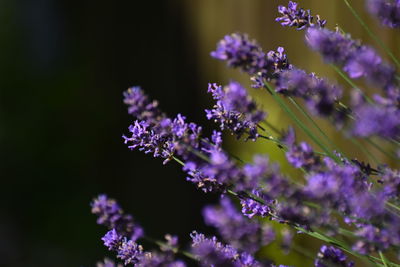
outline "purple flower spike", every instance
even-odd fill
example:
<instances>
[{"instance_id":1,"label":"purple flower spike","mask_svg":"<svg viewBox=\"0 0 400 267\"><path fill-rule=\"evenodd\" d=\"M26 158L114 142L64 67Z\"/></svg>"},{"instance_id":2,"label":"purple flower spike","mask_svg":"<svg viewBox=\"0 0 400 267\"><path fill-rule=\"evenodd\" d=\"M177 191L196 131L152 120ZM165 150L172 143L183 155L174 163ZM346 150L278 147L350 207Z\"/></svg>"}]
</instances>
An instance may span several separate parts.
<instances>
[{"instance_id":1,"label":"purple flower spike","mask_svg":"<svg viewBox=\"0 0 400 267\"><path fill-rule=\"evenodd\" d=\"M257 124L265 118L266 114L257 108L256 104L249 96L246 89L236 82L230 82L228 86L223 87L215 84L209 84L208 92L212 94L213 98L217 101L213 109L209 110L206 110L207 118L215 121L219 123L222 130L227 129L231 130L239 139L243 134L247 134L249 139L255 140L258 136Z\"/></svg>"},{"instance_id":2,"label":"purple flower spike","mask_svg":"<svg viewBox=\"0 0 400 267\"><path fill-rule=\"evenodd\" d=\"M351 39L350 35L345 35L336 31L336 32L325 29L309 28L306 35L306 42L312 49L320 53L326 62L336 64L342 67L344 71L348 73L350 77L355 78L364 77L369 82L376 86L383 88L386 94L392 94L392 97L399 97L400 93L395 77L395 68L383 61L376 51L370 47L366 46L362 46L358 41Z\"/></svg>"},{"instance_id":3,"label":"purple flower spike","mask_svg":"<svg viewBox=\"0 0 400 267\"><path fill-rule=\"evenodd\" d=\"M220 205L216 206L206 206L203 210L203 216L206 224L216 227L223 240L237 249L251 253L257 252L262 246L266 245L274 239L274 233L273 229L263 227L257 220L250 220L242 215L235 207L229 198L223 197L220 201Z\"/></svg>"},{"instance_id":4,"label":"purple flower spike","mask_svg":"<svg viewBox=\"0 0 400 267\"><path fill-rule=\"evenodd\" d=\"M330 247L324 245L324 246L321 247L316 259L315 258L314 266L317 267L341 266L346 267L353 267L354 263L350 261L351 262L347 262L347 256L339 249L332 246L328 246Z\"/></svg>"},{"instance_id":5,"label":"purple flower spike","mask_svg":"<svg viewBox=\"0 0 400 267\"><path fill-rule=\"evenodd\" d=\"M390 107L374 106L367 104L355 109L357 119L354 124L353 129L353 133L355 136L366 137L376 135L389 138L398 139L400 135L400 110L395 107Z\"/></svg>"},{"instance_id":6,"label":"purple flower spike","mask_svg":"<svg viewBox=\"0 0 400 267\"><path fill-rule=\"evenodd\" d=\"M230 35L226 35L217 45L217 49L215 51L211 52L211 56L217 59L221 60L226 61L228 66L235 68L239 68L243 71L252 75L255 74L266 66L267 63L266 56L257 42L249 39L248 35L238 33L234 33Z\"/></svg>"},{"instance_id":7,"label":"purple flower spike","mask_svg":"<svg viewBox=\"0 0 400 267\"><path fill-rule=\"evenodd\" d=\"M234 248L229 245L225 245L219 242L216 237L208 238L205 237L204 234L198 233L194 231L191 235L192 241L192 253L197 256L201 266L213 266L236 267L261 267L261 264L256 261L253 256L247 253L242 253L238 251Z\"/></svg>"},{"instance_id":8,"label":"purple flower spike","mask_svg":"<svg viewBox=\"0 0 400 267\"><path fill-rule=\"evenodd\" d=\"M332 63L338 64L342 65L346 63L353 53L357 48L356 42L352 40L349 36L346 36L338 32L334 32L326 29L312 28L308 28L306 35L306 40L308 45L314 50L320 53L327 62Z\"/></svg>"},{"instance_id":9,"label":"purple flower spike","mask_svg":"<svg viewBox=\"0 0 400 267\"><path fill-rule=\"evenodd\" d=\"M254 190L253 189L252 194L261 199L262 199L265 204L261 203L258 201L248 197L241 198L242 211L243 215L247 216L248 218L252 218L255 216L265 217L268 216L271 211L272 211L269 205L273 203L274 202L266 197L266 196L262 195L259 190Z\"/></svg>"},{"instance_id":10,"label":"purple flower spike","mask_svg":"<svg viewBox=\"0 0 400 267\"><path fill-rule=\"evenodd\" d=\"M369 12L378 18L382 24L387 26L391 28L399 28L400 26L400 0L368 0L367 5Z\"/></svg>"},{"instance_id":11,"label":"purple flower spike","mask_svg":"<svg viewBox=\"0 0 400 267\"><path fill-rule=\"evenodd\" d=\"M140 261L140 260L144 255L143 248L132 240L127 240L129 241L124 241L120 246L117 251L117 258L123 260L125 265L132 264L134 265Z\"/></svg>"},{"instance_id":12,"label":"purple flower spike","mask_svg":"<svg viewBox=\"0 0 400 267\"><path fill-rule=\"evenodd\" d=\"M303 168L308 171L317 169L321 167L320 159L314 152L312 148L309 144L305 142L301 142L300 145L296 144L295 135L294 129L290 127L286 135L283 140L288 149L286 153L286 157L289 163L296 168Z\"/></svg>"},{"instance_id":13,"label":"purple flower spike","mask_svg":"<svg viewBox=\"0 0 400 267\"><path fill-rule=\"evenodd\" d=\"M102 239L104 243L104 244L109 250L114 251L112 250L117 250L120 245L121 245L123 238L122 236L118 235L117 231L114 229L111 230L105 234L105 235Z\"/></svg>"},{"instance_id":14,"label":"purple flower spike","mask_svg":"<svg viewBox=\"0 0 400 267\"><path fill-rule=\"evenodd\" d=\"M91 204L92 209L92 213L98 216L97 223L105 226L122 236L128 237L133 240L136 240L144 235L143 228L137 224L135 224L131 215L125 214L118 204L114 199L109 198L105 195L99 195Z\"/></svg>"},{"instance_id":15,"label":"purple flower spike","mask_svg":"<svg viewBox=\"0 0 400 267\"><path fill-rule=\"evenodd\" d=\"M132 87L123 93L124 97L124 102L128 107L128 113L137 118L135 119L149 121L147 122L158 121L166 116L164 115L158 107L158 102L155 100L151 101L147 95L143 91L141 88L136 86L137 87Z\"/></svg>"},{"instance_id":16,"label":"purple flower spike","mask_svg":"<svg viewBox=\"0 0 400 267\"><path fill-rule=\"evenodd\" d=\"M310 10L306 10L299 8L297 3L289 0L288 6L278 6L278 12L282 15L275 20L281 23L282 26L292 27L296 27L297 30L302 30L308 27L324 27L326 23L326 20L321 20L318 14L317 17L317 22L315 25L313 22L313 16L311 16Z\"/></svg>"}]
</instances>

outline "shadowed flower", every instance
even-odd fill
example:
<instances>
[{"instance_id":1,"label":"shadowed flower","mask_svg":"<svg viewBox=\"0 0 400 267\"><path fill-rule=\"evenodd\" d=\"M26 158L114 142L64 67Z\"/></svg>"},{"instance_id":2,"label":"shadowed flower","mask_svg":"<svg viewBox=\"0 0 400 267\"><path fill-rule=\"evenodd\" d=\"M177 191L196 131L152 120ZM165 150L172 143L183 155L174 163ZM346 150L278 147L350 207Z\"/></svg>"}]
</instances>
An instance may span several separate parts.
<instances>
[{"instance_id":1,"label":"shadowed flower","mask_svg":"<svg viewBox=\"0 0 400 267\"><path fill-rule=\"evenodd\" d=\"M241 253L229 245L225 245L219 242L216 237L207 238L202 234L198 233L194 231L191 235L192 241L192 250L193 254L197 256L202 266L212 266L237 267L246 266L250 267L261 266L254 258L254 257L247 253Z\"/></svg>"},{"instance_id":2,"label":"shadowed flower","mask_svg":"<svg viewBox=\"0 0 400 267\"><path fill-rule=\"evenodd\" d=\"M124 102L128 107L128 113L135 117L136 119L151 122L160 120L166 116L158 109L158 102L155 100L151 101L147 95L143 91L139 86L133 86L123 93L124 98Z\"/></svg>"},{"instance_id":3,"label":"shadowed flower","mask_svg":"<svg viewBox=\"0 0 400 267\"><path fill-rule=\"evenodd\" d=\"M396 28L400 27L400 0L368 0L367 2L367 6L370 13L374 15L379 19L381 23L387 26L392 28Z\"/></svg>"},{"instance_id":4,"label":"shadowed flower","mask_svg":"<svg viewBox=\"0 0 400 267\"><path fill-rule=\"evenodd\" d=\"M143 236L144 232L142 227L134 223L132 215L127 214L126 215L117 202L113 199L107 197L107 196L103 194L95 198L91 204L92 209L92 213L98 216L97 223L105 226L109 229L115 231L120 235L128 237L134 241Z\"/></svg>"},{"instance_id":5,"label":"shadowed flower","mask_svg":"<svg viewBox=\"0 0 400 267\"><path fill-rule=\"evenodd\" d=\"M220 199L220 204L217 206L206 206L203 210L203 216L206 224L213 226L217 229L224 241L230 244L237 249L251 253L257 252L261 247L266 245L274 239L275 234L272 228L262 227L261 223L255 220L250 220L242 215L235 207L229 198L225 197Z\"/></svg>"},{"instance_id":6,"label":"shadowed flower","mask_svg":"<svg viewBox=\"0 0 400 267\"><path fill-rule=\"evenodd\" d=\"M354 263L350 261L348 263L347 258L347 256L339 249L332 246L325 246L325 245L320 248L320 252L318 253L317 257L314 262L314 266L317 267L342 266L343 267L353 267Z\"/></svg>"}]
</instances>

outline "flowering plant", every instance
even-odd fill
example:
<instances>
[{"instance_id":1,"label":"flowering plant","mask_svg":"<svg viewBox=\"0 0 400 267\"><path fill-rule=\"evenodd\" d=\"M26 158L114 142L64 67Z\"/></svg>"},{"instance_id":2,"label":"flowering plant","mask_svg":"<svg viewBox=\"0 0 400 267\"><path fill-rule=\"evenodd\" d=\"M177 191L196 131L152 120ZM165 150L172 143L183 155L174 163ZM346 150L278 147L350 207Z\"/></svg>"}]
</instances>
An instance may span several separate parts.
<instances>
[{"instance_id":1,"label":"flowering plant","mask_svg":"<svg viewBox=\"0 0 400 267\"><path fill-rule=\"evenodd\" d=\"M225 36L210 55L249 75L254 88L265 91L266 95L274 99L293 121L297 129L305 133L315 145L297 141L294 127L283 131L268 121L267 115L239 82L232 81L225 86L210 82L208 90L215 102L214 106L206 111L207 118L217 123L221 131L228 130L239 139L254 141L260 139L276 144L285 154L288 163L303 172L302 179L294 179L283 174L276 163L271 162L266 155L255 155L252 162L245 162L222 148L222 132L214 131L211 136L206 136L199 125L187 121L185 116L168 117L159 107L158 102L149 98L140 87L133 87L124 92L124 103L128 105L128 111L135 119L124 139L129 149L136 149L163 159L164 165L173 160L181 165L187 176L186 180L195 184L201 191L221 194L220 204L204 207L203 214L205 223L218 229L219 237L209 237L195 231L191 233L192 243L189 249L182 249L176 236L166 235L164 242L150 238L132 216L124 212L115 200L101 194L91 203L92 211L98 218L97 223L106 226L109 230L102 239L105 245L124 265L145 266L186 266L193 263L202 266L277 266L273 262L256 253L276 239L276 229L267 222L274 221L288 226L281 239L282 250L298 250L308 257L309 252L299 248L291 241L294 234L303 234L324 242L314 260L315 266L354 266L352 259L359 258L365 265L378 266L400 266L397 262L400 255L400 173L399 168L400 148L400 78L396 70L400 64L394 55L373 33L348 2L344 0L355 17L384 50L394 64L385 61L374 49L354 39L338 26L333 30L326 27L327 21L299 7L297 3L289 1L288 6L279 6L277 22L304 32L306 44L320 55L350 86L350 101L345 99L342 87L312 73L308 73L291 63L282 46L275 51L264 52L258 43L245 34L235 33ZM343 153L312 117L320 117L329 121L369 158L368 162L360 161ZM400 0L366 0L368 10L386 26L400 28ZM364 139L396 162L393 166L379 160L366 148L360 145L358 139ZM371 97L352 81L361 78L379 91ZM140 245L141 239L159 245L159 251L147 251ZM389 151L376 144L372 136L390 144ZM117 266L113 261L106 259L100 266ZM302 114L301 119L294 110ZM240 202L241 210L236 209Z\"/></svg>"}]
</instances>

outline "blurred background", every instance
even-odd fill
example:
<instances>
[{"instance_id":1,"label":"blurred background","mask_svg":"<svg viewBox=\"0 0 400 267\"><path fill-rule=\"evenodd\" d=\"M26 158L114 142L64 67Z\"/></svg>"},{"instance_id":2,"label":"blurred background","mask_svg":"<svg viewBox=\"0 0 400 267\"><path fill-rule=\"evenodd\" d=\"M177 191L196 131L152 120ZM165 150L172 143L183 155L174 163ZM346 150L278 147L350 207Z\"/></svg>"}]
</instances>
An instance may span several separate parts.
<instances>
[{"instance_id":1,"label":"blurred background","mask_svg":"<svg viewBox=\"0 0 400 267\"><path fill-rule=\"evenodd\" d=\"M0 0L0 139L1 143L0 156L0 266L92 266L108 254L100 240L106 229L95 224L96 217L91 215L89 203L98 193L106 193L120 202L125 211L133 214L151 236L161 238L165 233L178 234L184 243L192 229L212 234L213 230L204 226L201 216L201 206L217 201L217 196L204 194L187 182L179 166L173 163L163 166L162 161L136 151L129 151L123 143L121 136L132 121L122 102L122 92L130 86L139 85L153 98L160 100L162 109L172 116L182 112L188 119L204 126L207 133L216 126L205 119L204 110L212 105L210 97L206 94L207 82L227 83L231 79L236 79L249 86L248 77L238 71L227 69L224 63L213 59L208 55L215 47L216 42L226 34L238 31L246 32L268 50L284 45L292 62L300 67L344 84L303 42L304 33L281 27L275 20L277 6L288 1L268 0L185 0L152 1ZM373 44L341 1L301 0L301 5L328 20L328 27L332 28L338 23L341 27L366 43ZM226 148L249 160L254 153L269 153L274 160L283 161L283 154L275 148L264 143L238 142L227 136ZM263 91L250 91L268 112L270 122L283 129L290 122ZM353 4L372 27L393 48L399 48L400 40L394 31L379 29L376 21L366 15L363 0L353 0ZM271 248L265 252L285 265L298 261L297 266L308 266L310 262L297 260L301 256L283 257ZM324 122L318 121L342 146L345 151L352 152L341 136ZM284 172L292 173L290 169L282 162Z\"/></svg>"}]
</instances>

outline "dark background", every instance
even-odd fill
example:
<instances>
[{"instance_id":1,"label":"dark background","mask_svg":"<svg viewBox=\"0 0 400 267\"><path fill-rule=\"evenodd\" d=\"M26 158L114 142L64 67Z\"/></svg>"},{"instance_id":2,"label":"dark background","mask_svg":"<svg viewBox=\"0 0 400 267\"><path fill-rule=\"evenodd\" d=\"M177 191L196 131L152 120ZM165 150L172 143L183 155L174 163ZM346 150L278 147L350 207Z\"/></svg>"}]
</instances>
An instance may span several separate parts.
<instances>
[{"instance_id":1,"label":"dark background","mask_svg":"<svg viewBox=\"0 0 400 267\"><path fill-rule=\"evenodd\" d=\"M122 92L130 86L140 85L154 98L161 100L161 107L172 116L179 112L187 115L190 120L207 125L197 93L199 85L195 56L197 49L182 20L182 9L172 1L132 1L2 0L0 6L1 126L0 245L0 266L93 266L108 253L99 239L107 230L95 224L95 215L90 214L89 202L99 193L106 193L120 202L125 211L133 214L151 236L162 238L165 233L179 234L186 241L191 230L204 230L200 212L204 203L213 201L215 196L205 195L187 182L178 165L173 162L163 167L161 161L136 151L129 151L121 138L132 120L126 113L126 108L122 102Z\"/></svg>"}]
</instances>

